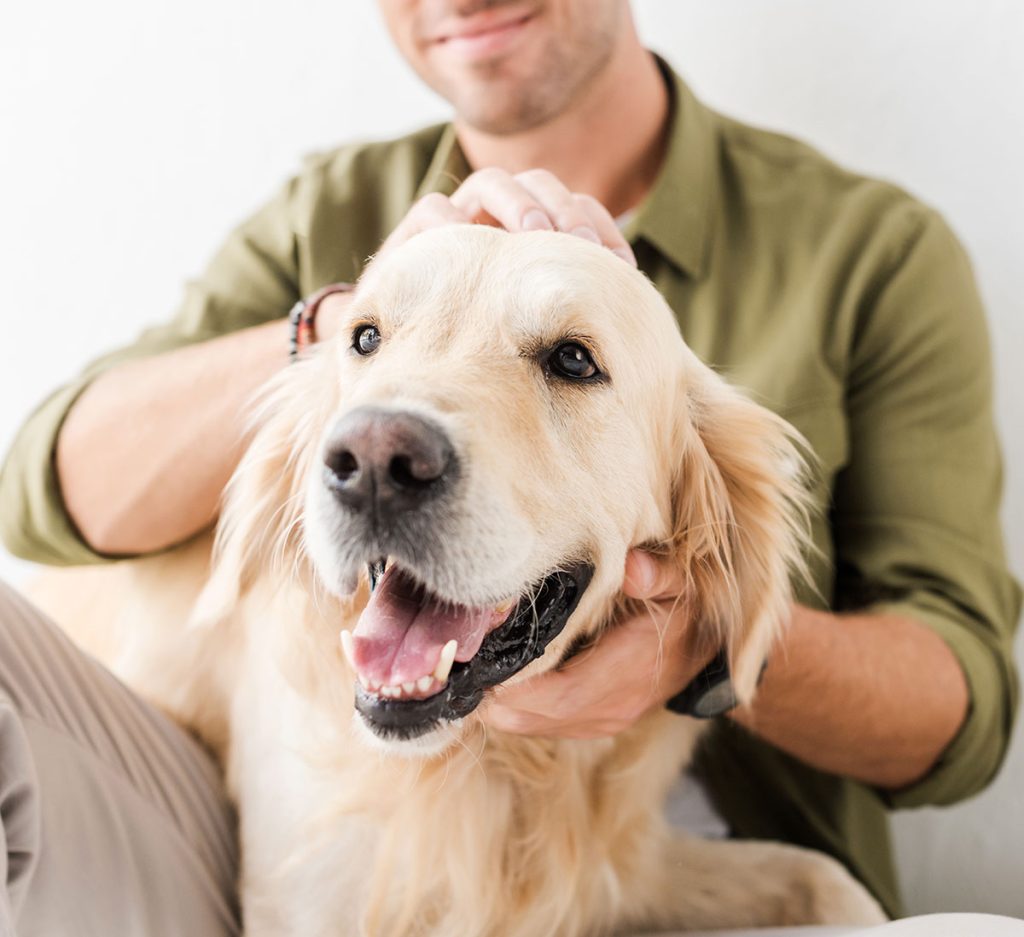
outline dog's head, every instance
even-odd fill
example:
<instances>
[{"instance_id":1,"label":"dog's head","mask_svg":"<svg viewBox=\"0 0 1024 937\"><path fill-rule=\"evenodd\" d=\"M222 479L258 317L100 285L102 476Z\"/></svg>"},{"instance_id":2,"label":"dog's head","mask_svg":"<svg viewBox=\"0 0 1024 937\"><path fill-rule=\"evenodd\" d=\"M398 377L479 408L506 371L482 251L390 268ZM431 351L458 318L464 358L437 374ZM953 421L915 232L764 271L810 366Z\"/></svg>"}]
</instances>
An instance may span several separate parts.
<instances>
[{"instance_id":1,"label":"dog's head","mask_svg":"<svg viewBox=\"0 0 1024 937\"><path fill-rule=\"evenodd\" d=\"M578 238L552 233L510 234L483 226L456 226L425 232L369 267L337 338L282 375L266 406L250 451L236 475L219 534L219 559L209 590L221 605L233 601L254 578L306 566L328 593L344 598L368 580L372 591L343 645L355 675L355 705L365 725L378 737L408 742L471 714L489 688L557 665L573 646L607 624L619 605L625 556L631 547L644 544L674 558L688 584L687 601L709 642L727 645L738 696L749 699L770 642L787 609L789 572L799 561L799 461L788 426L726 385L685 347L669 308L646 278L607 251ZM274 553L292 561L273 566Z\"/></svg>"}]
</instances>

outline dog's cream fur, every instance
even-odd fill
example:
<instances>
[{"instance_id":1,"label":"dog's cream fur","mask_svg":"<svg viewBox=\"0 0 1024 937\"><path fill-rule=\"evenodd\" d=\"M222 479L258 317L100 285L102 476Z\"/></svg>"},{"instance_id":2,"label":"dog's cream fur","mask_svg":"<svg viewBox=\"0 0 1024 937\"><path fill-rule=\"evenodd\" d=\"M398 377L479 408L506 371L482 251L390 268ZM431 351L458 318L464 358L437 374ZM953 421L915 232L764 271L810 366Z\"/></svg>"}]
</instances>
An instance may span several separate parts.
<instances>
[{"instance_id":1,"label":"dog's cream fur","mask_svg":"<svg viewBox=\"0 0 1024 937\"><path fill-rule=\"evenodd\" d=\"M425 232L368 269L341 335L277 378L259 408L253 442L230 486L210 577L206 537L163 557L122 565L99 575L126 579L102 591L131 601L115 616L95 608L88 621L117 621L116 633L103 635L40 588L35 594L129 681L198 731L220 755L240 810L244 865L241 885L246 933L256 935L436 935L440 937L538 937L793 923L874 923L884 919L876 903L832 859L782 844L699 841L668 829L661 813L666 793L689 759L702 725L656 708L617 737L583 742L522 737L486 730L475 714L435 731L425 743L368 744L353 708L353 679L337 641L367 601L364 581L350 597L331 501L319 481L324 438L339 417L359 405L384 405L428 416L447 431L468 471L443 554L430 562L427 584L453 600L482 605L516 595L571 556L588 555L595 565L594 579L562 635L516 681L556 666L575 639L600 632L628 607L619 592L627 550L641 543L670 557L688 583L687 604L710 645L725 642L740 699L751 699L763 661L787 614L790 576L802 563L800 460L787 424L731 389L687 349L663 300L644 277L603 249L561 234L511 235L474 225ZM584 341L610 381L583 387L546 377L536 355L566 338ZM384 338L376 354L363 359L349 349L353 327L372 320Z\"/></svg>"}]
</instances>

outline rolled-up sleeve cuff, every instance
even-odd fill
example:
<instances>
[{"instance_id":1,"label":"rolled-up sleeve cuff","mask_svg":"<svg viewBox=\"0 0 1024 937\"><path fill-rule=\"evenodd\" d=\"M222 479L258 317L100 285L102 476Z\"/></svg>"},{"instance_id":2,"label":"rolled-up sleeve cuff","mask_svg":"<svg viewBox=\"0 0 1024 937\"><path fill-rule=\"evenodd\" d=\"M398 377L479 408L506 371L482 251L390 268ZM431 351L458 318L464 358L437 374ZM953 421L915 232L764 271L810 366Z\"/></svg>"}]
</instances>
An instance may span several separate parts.
<instances>
[{"instance_id":1,"label":"rolled-up sleeve cuff","mask_svg":"<svg viewBox=\"0 0 1024 937\"><path fill-rule=\"evenodd\" d=\"M940 636L955 654L965 675L969 693L969 711L956 735L927 774L915 783L897 790L880 789L879 794L888 806L893 809L954 803L980 792L996 775L1004 759L1012 732L1018 689L1010 648L994 634L966 625L963 618L943 608L940 601L919 600L888 603L871 607L871 613L895 615L921 622Z\"/></svg>"},{"instance_id":2,"label":"rolled-up sleeve cuff","mask_svg":"<svg viewBox=\"0 0 1024 937\"><path fill-rule=\"evenodd\" d=\"M0 518L0 537L12 554L31 561L55 565L81 565L103 562L109 559L91 549L74 524L63 501L54 461L56 441L67 413L88 385L88 381L82 380L58 390L37 409L22 428L0 472L0 504L3 508Z\"/></svg>"}]
</instances>

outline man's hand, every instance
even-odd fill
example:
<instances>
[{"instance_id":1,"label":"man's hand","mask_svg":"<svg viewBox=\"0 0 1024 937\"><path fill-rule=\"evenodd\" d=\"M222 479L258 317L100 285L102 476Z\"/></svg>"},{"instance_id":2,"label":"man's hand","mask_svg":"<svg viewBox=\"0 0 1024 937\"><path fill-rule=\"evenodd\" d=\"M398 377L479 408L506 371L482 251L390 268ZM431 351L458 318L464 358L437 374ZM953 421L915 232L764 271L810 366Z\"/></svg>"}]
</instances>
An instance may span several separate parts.
<instances>
[{"instance_id":1,"label":"man's hand","mask_svg":"<svg viewBox=\"0 0 1024 937\"><path fill-rule=\"evenodd\" d=\"M482 714L486 724L513 733L570 738L593 738L613 735L627 728L653 707L658 707L682 689L713 657L716 649L698 651L681 582L669 565L637 549L627 556L623 592L633 598L646 600L647 609L617 624L601 635L595 645L572 658L564 667L510 687L498 688Z\"/></svg>"},{"instance_id":2,"label":"man's hand","mask_svg":"<svg viewBox=\"0 0 1024 937\"><path fill-rule=\"evenodd\" d=\"M472 173L449 198L439 193L430 194L415 203L378 252L379 257L423 230L448 224L482 223L504 228L511 232L542 230L562 231L603 245L634 266L636 262L630 246L622 236L613 218L601 203L589 195L571 192L550 172L538 169L512 175L498 168L488 168Z\"/></svg>"},{"instance_id":3,"label":"man's hand","mask_svg":"<svg viewBox=\"0 0 1024 937\"><path fill-rule=\"evenodd\" d=\"M911 619L885 614L836 615L796 605L781 645L773 655L754 705L735 708L728 717L777 747L819 769L895 790L922 778L946 747L966 718L970 694L958 660L943 639L930 628ZM511 733L568 738L593 738L618 734L687 685L718 650L699 647L680 582L669 565L635 549L627 558L623 591L630 597L647 600L647 610L610 628L588 649L568 661L565 667L509 687L499 687L480 713L487 725Z\"/></svg>"}]
</instances>

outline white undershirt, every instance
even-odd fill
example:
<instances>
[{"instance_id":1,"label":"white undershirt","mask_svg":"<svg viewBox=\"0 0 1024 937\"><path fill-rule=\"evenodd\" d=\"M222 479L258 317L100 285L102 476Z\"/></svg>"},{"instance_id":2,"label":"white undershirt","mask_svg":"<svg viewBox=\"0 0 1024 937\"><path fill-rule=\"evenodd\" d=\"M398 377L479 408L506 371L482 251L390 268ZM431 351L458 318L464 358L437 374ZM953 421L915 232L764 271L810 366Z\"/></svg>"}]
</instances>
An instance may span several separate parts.
<instances>
[{"instance_id":1,"label":"white undershirt","mask_svg":"<svg viewBox=\"0 0 1024 937\"><path fill-rule=\"evenodd\" d=\"M721 839L728 838L731 831L728 824L711 802L703 784L689 772L684 772L677 780L670 790L666 803L666 817L672 826L702 838L713 839Z\"/></svg>"}]
</instances>

